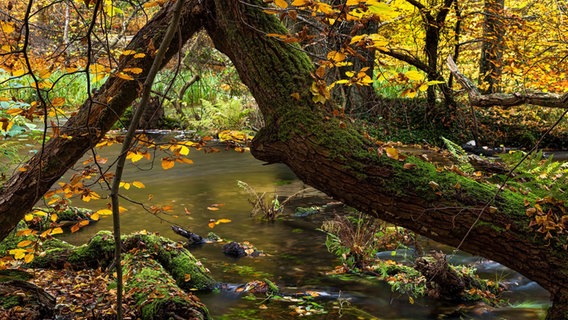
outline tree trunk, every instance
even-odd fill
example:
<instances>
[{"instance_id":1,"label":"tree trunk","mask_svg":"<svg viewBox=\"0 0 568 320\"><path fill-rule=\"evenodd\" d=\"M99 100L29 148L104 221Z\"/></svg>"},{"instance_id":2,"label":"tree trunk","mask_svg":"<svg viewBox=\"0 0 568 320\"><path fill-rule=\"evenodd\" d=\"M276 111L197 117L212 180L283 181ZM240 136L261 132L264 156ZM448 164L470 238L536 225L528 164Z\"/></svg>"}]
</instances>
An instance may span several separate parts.
<instances>
[{"instance_id":1,"label":"tree trunk","mask_svg":"<svg viewBox=\"0 0 568 320\"><path fill-rule=\"evenodd\" d=\"M132 68L136 67L144 70L136 81L129 81L116 77L111 77L92 98L86 101L78 112L68 120L66 124L61 128L59 137L50 139L42 150L26 163L26 171L17 171L0 189L0 240L5 238L9 233L23 217L53 184L82 157L85 152L96 145L138 95L138 89L142 84L152 64L154 53L149 48L158 46L164 35L167 25L171 21L173 2L168 2L160 12L156 13L152 19L140 30L126 48L147 54L144 58L134 58L133 55L123 56L119 63L119 70L127 67ZM202 27L201 19L204 15L198 0L192 0L187 3L182 13L183 19L179 28L185 32L176 34L169 49L166 53L166 58L164 64L176 53L180 50L183 43ZM181 33L182 39L178 39Z\"/></svg>"},{"instance_id":2,"label":"tree trunk","mask_svg":"<svg viewBox=\"0 0 568 320\"><path fill-rule=\"evenodd\" d=\"M479 81L483 88L481 93L495 93L500 91L499 87L502 70L502 61L504 36L505 32L505 27L502 16L504 9L504 0L485 0L484 11L484 17L482 45L480 64L480 77Z\"/></svg>"},{"instance_id":3,"label":"tree trunk","mask_svg":"<svg viewBox=\"0 0 568 320\"><path fill-rule=\"evenodd\" d=\"M525 214L524 196L507 190L501 191L492 203L491 214L486 204L497 192L497 186L472 181L451 172L437 172L433 165L414 159L406 160L417 165L412 169L404 169L401 162L377 154L377 146L367 139L354 125L325 113L326 107L312 103L310 91L312 65L308 58L292 45L264 36L268 33L286 33L274 17L265 14L256 7L232 1L216 0L215 18L208 21L207 29L216 46L233 60L241 78L254 95L266 120L266 127L260 131L253 141L253 156L269 163L284 162L306 183L366 213L397 225L405 227L435 240L496 261L520 272L550 291L554 297L563 297L568 290L568 267L565 262L568 257L560 242L548 243L528 227L530 220ZM300 93L300 99L293 98L291 93ZM247 1L259 5L259 1Z\"/></svg>"}]
</instances>

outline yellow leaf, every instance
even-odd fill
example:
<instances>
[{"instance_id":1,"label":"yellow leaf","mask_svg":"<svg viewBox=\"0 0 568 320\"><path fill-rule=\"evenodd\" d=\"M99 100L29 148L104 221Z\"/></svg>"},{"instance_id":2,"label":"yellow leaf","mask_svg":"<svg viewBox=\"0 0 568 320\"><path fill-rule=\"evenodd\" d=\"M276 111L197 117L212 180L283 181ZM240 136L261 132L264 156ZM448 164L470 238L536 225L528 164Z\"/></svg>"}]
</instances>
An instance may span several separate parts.
<instances>
[{"instance_id":1,"label":"yellow leaf","mask_svg":"<svg viewBox=\"0 0 568 320\"><path fill-rule=\"evenodd\" d=\"M91 214L90 219L95 220L93 221L98 221L100 218L99 213L95 212L96 213Z\"/></svg>"},{"instance_id":2,"label":"yellow leaf","mask_svg":"<svg viewBox=\"0 0 568 320\"><path fill-rule=\"evenodd\" d=\"M291 5L294 6L298 7L300 6L304 6L308 4L309 3L308 0L294 0Z\"/></svg>"},{"instance_id":3,"label":"yellow leaf","mask_svg":"<svg viewBox=\"0 0 568 320\"><path fill-rule=\"evenodd\" d=\"M170 169L175 166L175 161L174 161L169 158L163 158L161 162L161 165L164 170L166 170Z\"/></svg>"},{"instance_id":4,"label":"yellow leaf","mask_svg":"<svg viewBox=\"0 0 568 320\"><path fill-rule=\"evenodd\" d=\"M219 208L214 206L211 206L207 207L207 210L214 211L218 211L219 209Z\"/></svg>"},{"instance_id":5,"label":"yellow leaf","mask_svg":"<svg viewBox=\"0 0 568 320\"><path fill-rule=\"evenodd\" d=\"M188 155L190 150L189 148L185 146L181 146L180 149L179 153L182 155Z\"/></svg>"},{"instance_id":6,"label":"yellow leaf","mask_svg":"<svg viewBox=\"0 0 568 320\"><path fill-rule=\"evenodd\" d=\"M217 220L216 220L215 224L225 223L229 223L232 221L229 219L219 219Z\"/></svg>"},{"instance_id":7,"label":"yellow leaf","mask_svg":"<svg viewBox=\"0 0 568 320\"><path fill-rule=\"evenodd\" d=\"M39 210L37 210L33 212L33 214L44 217L48 215L47 214L45 211Z\"/></svg>"},{"instance_id":8,"label":"yellow leaf","mask_svg":"<svg viewBox=\"0 0 568 320\"><path fill-rule=\"evenodd\" d=\"M25 249L17 248L19 249L15 249L9 250L9 253L13 255L15 259L20 259L24 258L25 255L27 251Z\"/></svg>"},{"instance_id":9,"label":"yellow leaf","mask_svg":"<svg viewBox=\"0 0 568 320\"><path fill-rule=\"evenodd\" d=\"M132 50L124 50L122 53L122 55L132 55L136 54L136 51Z\"/></svg>"},{"instance_id":10,"label":"yellow leaf","mask_svg":"<svg viewBox=\"0 0 568 320\"><path fill-rule=\"evenodd\" d=\"M125 68L124 70L125 72L129 72L134 74L138 74L142 73L143 69L141 68Z\"/></svg>"},{"instance_id":11,"label":"yellow leaf","mask_svg":"<svg viewBox=\"0 0 568 320\"><path fill-rule=\"evenodd\" d=\"M344 53L336 51L330 51L327 55L327 59L333 62L340 62L346 59L346 55Z\"/></svg>"},{"instance_id":12,"label":"yellow leaf","mask_svg":"<svg viewBox=\"0 0 568 320\"><path fill-rule=\"evenodd\" d=\"M108 69L103 65L95 63L96 64L91 64L89 67L89 71L92 73L103 73L108 71Z\"/></svg>"},{"instance_id":13,"label":"yellow leaf","mask_svg":"<svg viewBox=\"0 0 568 320\"><path fill-rule=\"evenodd\" d=\"M144 53L138 53L134 55L134 58L141 58L145 57L146 54Z\"/></svg>"},{"instance_id":14,"label":"yellow leaf","mask_svg":"<svg viewBox=\"0 0 568 320\"><path fill-rule=\"evenodd\" d=\"M399 155L398 150L392 147L387 147L385 150L388 157L392 159L397 160L399 159Z\"/></svg>"},{"instance_id":15,"label":"yellow leaf","mask_svg":"<svg viewBox=\"0 0 568 320\"><path fill-rule=\"evenodd\" d=\"M274 4L278 7L284 9L288 7L288 3L284 0L274 0Z\"/></svg>"},{"instance_id":16,"label":"yellow leaf","mask_svg":"<svg viewBox=\"0 0 568 320\"><path fill-rule=\"evenodd\" d=\"M297 92L295 92L289 95L295 99L295 100L299 101L300 99L300 94Z\"/></svg>"},{"instance_id":17,"label":"yellow leaf","mask_svg":"<svg viewBox=\"0 0 568 320\"><path fill-rule=\"evenodd\" d=\"M191 274L185 274L184 277L184 281L187 282L191 280Z\"/></svg>"},{"instance_id":18,"label":"yellow leaf","mask_svg":"<svg viewBox=\"0 0 568 320\"><path fill-rule=\"evenodd\" d=\"M29 246L32 242L31 240L22 240L24 241L20 241L16 246L20 248Z\"/></svg>"},{"instance_id":19,"label":"yellow leaf","mask_svg":"<svg viewBox=\"0 0 568 320\"><path fill-rule=\"evenodd\" d=\"M120 183L119 187L123 187L124 189L129 190L131 185L130 183L124 182L120 182Z\"/></svg>"},{"instance_id":20,"label":"yellow leaf","mask_svg":"<svg viewBox=\"0 0 568 320\"><path fill-rule=\"evenodd\" d=\"M118 77L125 80L133 80L135 79L131 76L122 72L117 72L119 73L114 74Z\"/></svg>"},{"instance_id":21,"label":"yellow leaf","mask_svg":"<svg viewBox=\"0 0 568 320\"><path fill-rule=\"evenodd\" d=\"M34 258L34 254L33 253L29 253L25 255L24 259L25 263L30 263L32 262Z\"/></svg>"},{"instance_id":22,"label":"yellow leaf","mask_svg":"<svg viewBox=\"0 0 568 320\"><path fill-rule=\"evenodd\" d=\"M56 222L58 218L58 215L54 213L53 213L50 218L52 222Z\"/></svg>"},{"instance_id":23,"label":"yellow leaf","mask_svg":"<svg viewBox=\"0 0 568 320\"><path fill-rule=\"evenodd\" d=\"M124 213L122 212L129 211L127 209L121 206L119 206L119 213Z\"/></svg>"},{"instance_id":24,"label":"yellow leaf","mask_svg":"<svg viewBox=\"0 0 568 320\"><path fill-rule=\"evenodd\" d=\"M34 217L33 214L27 214L24 216L24 220L28 222L33 220Z\"/></svg>"},{"instance_id":25,"label":"yellow leaf","mask_svg":"<svg viewBox=\"0 0 568 320\"><path fill-rule=\"evenodd\" d=\"M410 70L406 72L405 71L405 76L411 80L418 81L424 80L425 77L424 74L418 71L414 70Z\"/></svg>"},{"instance_id":26,"label":"yellow leaf","mask_svg":"<svg viewBox=\"0 0 568 320\"><path fill-rule=\"evenodd\" d=\"M134 163L137 162L142 159L144 158L144 154L139 152L131 152L129 151L127 155L126 159L132 159L130 160Z\"/></svg>"},{"instance_id":27,"label":"yellow leaf","mask_svg":"<svg viewBox=\"0 0 568 320\"><path fill-rule=\"evenodd\" d=\"M62 228L58 227L57 228L53 228L53 229L50 233L51 235L62 234L63 232Z\"/></svg>"},{"instance_id":28,"label":"yellow leaf","mask_svg":"<svg viewBox=\"0 0 568 320\"><path fill-rule=\"evenodd\" d=\"M142 182L138 181L133 181L132 184L134 186L137 188L145 188L145 186Z\"/></svg>"},{"instance_id":29,"label":"yellow leaf","mask_svg":"<svg viewBox=\"0 0 568 320\"><path fill-rule=\"evenodd\" d=\"M90 221L89 223L89 220L84 219L86 220L82 220L78 223L79 225L79 226L83 227L89 225Z\"/></svg>"},{"instance_id":30,"label":"yellow leaf","mask_svg":"<svg viewBox=\"0 0 568 320\"><path fill-rule=\"evenodd\" d=\"M97 211L94 213L102 216L107 215L112 215L112 210L108 209L101 209Z\"/></svg>"},{"instance_id":31,"label":"yellow leaf","mask_svg":"<svg viewBox=\"0 0 568 320\"><path fill-rule=\"evenodd\" d=\"M0 25L2 29L2 30L5 34L9 34L15 31L15 29L13 23L4 21L0 21Z\"/></svg>"}]
</instances>

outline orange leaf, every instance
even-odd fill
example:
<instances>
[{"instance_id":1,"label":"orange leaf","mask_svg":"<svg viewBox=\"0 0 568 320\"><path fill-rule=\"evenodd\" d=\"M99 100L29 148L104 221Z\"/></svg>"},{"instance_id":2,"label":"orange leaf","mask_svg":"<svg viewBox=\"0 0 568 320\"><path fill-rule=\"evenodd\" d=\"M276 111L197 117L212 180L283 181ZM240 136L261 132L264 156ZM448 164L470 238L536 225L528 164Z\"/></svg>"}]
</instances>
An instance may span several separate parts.
<instances>
[{"instance_id":1,"label":"orange leaf","mask_svg":"<svg viewBox=\"0 0 568 320\"><path fill-rule=\"evenodd\" d=\"M219 209L218 207L210 206L206 208L208 209L206 210L214 211L218 211Z\"/></svg>"},{"instance_id":2,"label":"orange leaf","mask_svg":"<svg viewBox=\"0 0 568 320\"><path fill-rule=\"evenodd\" d=\"M161 164L163 169L166 170L170 169L175 166L175 161L174 161L169 158L163 158Z\"/></svg>"},{"instance_id":3,"label":"orange leaf","mask_svg":"<svg viewBox=\"0 0 568 320\"><path fill-rule=\"evenodd\" d=\"M56 228L55 228L52 230L51 230L50 234L53 235L58 234L62 234L63 232L62 228L58 227Z\"/></svg>"},{"instance_id":4,"label":"orange leaf","mask_svg":"<svg viewBox=\"0 0 568 320\"><path fill-rule=\"evenodd\" d=\"M80 230L80 228L79 224L73 224L75 225L71 226L70 231L73 233L78 232L76 231Z\"/></svg>"},{"instance_id":5,"label":"orange leaf","mask_svg":"<svg viewBox=\"0 0 568 320\"><path fill-rule=\"evenodd\" d=\"M277 7L284 9L288 7L288 3L284 0L275 0L274 3Z\"/></svg>"},{"instance_id":6,"label":"orange leaf","mask_svg":"<svg viewBox=\"0 0 568 320\"><path fill-rule=\"evenodd\" d=\"M229 223L232 221L229 219L219 219L217 220L216 220L215 224L225 223Z\"/></svg>"},{"instance_id":7,"label":"orange leaf","mask_svg":"<svg viewBox=\"0 0 568 320\"><path fill-rule=\"evenodd\" d=\"M208 222L208 227L210 228L214 228L216 224L215 221L216 220L210 220L209 224Z\"/></svg>"},{"instance_id":8,"label":"orange leaf","mask_svg":"<svg viewBox=\"0 0 568 320\"><path fill-rule=\"evenodd\" d=\"M33 242L30 240L22 240L24 241L20 241L17 245L17 247L24 247L28 246Z\"/></svg>"}]
</instances>

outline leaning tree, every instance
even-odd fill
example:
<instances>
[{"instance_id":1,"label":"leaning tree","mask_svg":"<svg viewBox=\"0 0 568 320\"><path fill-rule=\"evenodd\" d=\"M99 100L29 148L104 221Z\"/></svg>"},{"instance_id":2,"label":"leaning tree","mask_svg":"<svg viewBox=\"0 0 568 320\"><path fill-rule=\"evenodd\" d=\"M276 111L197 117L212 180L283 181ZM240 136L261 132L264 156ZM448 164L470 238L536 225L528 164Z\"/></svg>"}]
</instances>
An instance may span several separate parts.
<instances>
[{"instance_id":1,"label":"leaning tree","mask_svg":"<svg viewBox=\"0 0 568 320\"><path fill-rule=\"evenodd\" d=\"M499 262L534 280L550 292L553 304L548 314L549 319L568 318L568 273L566 239L562 237L565 206L562 201L544 201L527 191L522 193L465 177L454 171L437 171L433 165L418 158L387 156L386 147L369 137L357 124L341 117L330 103L314 102L314 64L299 47L266 34L286 34L286 29L276 17L263 11L265 7L262 0L187 0L182 13L179 31L165 54L168 59L181 49L182 44L200 30L205 29L218 49L232 60L242 80L252 92L267 124L255 137L251 151L257 159L270 163L285 163L304 182L367 214L406 228L432 239ZM155 44L160 43L173 13L173 4L169 1L133 38L126 49L147 54L142 58L122 55L118 68L142 68L142 72L135 81L113 76L60 128L59 135L49 140L38 154L25 164L25 170L18 171L3 185L0 195L0 238L4 238L42 196L80 157L100 140L138 95L138 90L153 62ZM552 239L535 232L535 217L526 214L536 207L551 211L547 221ZM493 102L498 103L502 96L495 96ZM551 97L559 101L563 97Z\"/></svg>"}]
</instances>

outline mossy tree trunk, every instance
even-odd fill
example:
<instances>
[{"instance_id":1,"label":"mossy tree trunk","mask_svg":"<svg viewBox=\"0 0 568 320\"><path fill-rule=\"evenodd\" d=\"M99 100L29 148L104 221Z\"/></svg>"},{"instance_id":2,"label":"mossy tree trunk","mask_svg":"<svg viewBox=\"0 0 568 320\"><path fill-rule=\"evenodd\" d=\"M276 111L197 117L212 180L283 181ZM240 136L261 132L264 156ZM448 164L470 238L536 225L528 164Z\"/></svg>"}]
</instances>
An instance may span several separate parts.
<instances>
[{"instance_id":1,"label":"mossy tree trunk","mask_svg":"<svg viewBox=\"0 0 568 320\"><path fill-rule=\"evenodd\" d=\"M212 290L217 284L197 259L186 249L181 244L153 234L146 234L136 233L122 237L122 247L126 253L123 265L125 277L125 291L133 297L139 307L143 319L167 319L171 317L178 319L206 319L210 317L207 308L189 291L196 290ZM76 247L56 239L50 240L44 243L45 255L37 257L27 266L37 268L61 268L66 267L75 269L90 268L107 268L114 262L114 237L109 231L100 231L87 244Z\"/></svg>"},{"instance_id":2,"label":"mossy tree trunk","mask_svg":"<svg viewBox=\"0 0 568 320\"><path fill-rule=\"evenodd\" d=\"M497 195L489 211L485 203L498 192L494 185L480 183L449 172L439 172L430 164L415 158L405 160L417 166L405 170L403 163L378 154L376 144L367 138L362 130L348 120L333 116L333 106L314 104L310 90L313 66L309 59L296 45L284 43L265 34L287 32L278 20L262 11L263 0L195 0L188 1L182 15L182 39L173 40L168 57L178 50L178 45L204 26L219 49L231 58L245 84L250 88L265 118L266 126L254 139L252 152L255 157L269 163L285 163L305 182L368 214L409 229L438 241L499 262L526 275L551 292L554 303L550 315L562 313L568 293L568 254L560 241L548 242L528 227L530 220L525 214L524 197L532 201L534 197L505 190ZM61 132L75 137L71 140L59 138L50 140L43 151L29 161L27 171L19 172L8 181L0 196L0 238L4 238L45 191L92 146L99 140L136 96L137 82L111 78L92 99L72 118ZM128 48L145 53L151 41L158 44L172 12L169 3L138 33ZM151 58L136 61L123 58L122 65L137 66L147 71Z\"/></svg>"},{"instance_id":3,"label":"mossy tree trunk","mask_svg":"<svg viewBox=\"0 0 568 320\"><path fill-rule=\"evenodd\" d=\"M562 246L561 240L550 243L528 227L530 222L525 213L524 198L533 198L506 190L501 191L491 204L491 211L485 204L497 194L497 186L477 182L450 172L437 172L433 165L411 158L406 161L417 165L411 169L404 169L403 163L378 154L376 145L365 137L364 133L354 125L340 118L334 118L328 111L332 107L314 104L310 91L312 66L306 56L296 47L265 35L269 33L285 33L277 19L262 12L256 5L261 6L261 1L238 2L217 0L213 19L207 20L207 29L217 47L231 58L243 80L255 97L266 120L266 127L255 136L252 151L254 156L269 163L285 163L305 182L366 213L397 225L405 227L435 240L499 262L536 281L554 296L563 299L568 291L568 254ZM300 93L300 99L295 99L291 93ZM562 307L556 302L552 310Z\"/></svg>"}]
</instances>

